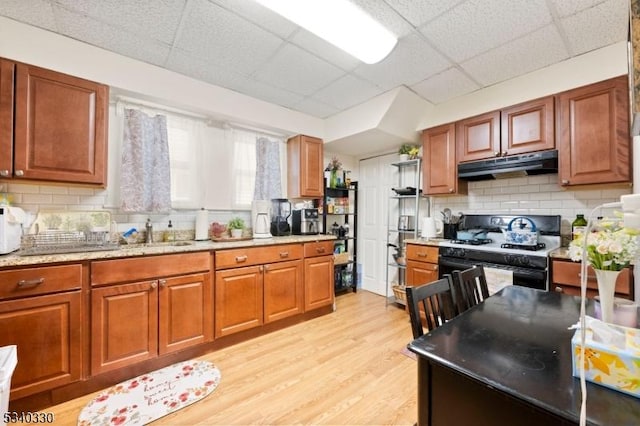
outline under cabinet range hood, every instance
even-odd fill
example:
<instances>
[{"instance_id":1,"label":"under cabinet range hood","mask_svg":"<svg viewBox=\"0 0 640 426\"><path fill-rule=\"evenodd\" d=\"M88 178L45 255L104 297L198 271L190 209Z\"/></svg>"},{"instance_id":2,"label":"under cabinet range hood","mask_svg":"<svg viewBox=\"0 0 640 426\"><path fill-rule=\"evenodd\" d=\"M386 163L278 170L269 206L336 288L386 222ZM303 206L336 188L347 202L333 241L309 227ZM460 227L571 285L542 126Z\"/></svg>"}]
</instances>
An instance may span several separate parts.
<instances>
[{"instance_id":1,"label":"under cabinet range hood","mask_svg":"<svg viewBox=\"0 0 640 426\"><path fill-rule=\"evenodd\" d=\"M458 164L458 178L465 180L473 181L525 176L530 175L554 173L558 172L558 150L551 150L524 154L516 155L462 163Z\"/></svg>"}]
</instances>

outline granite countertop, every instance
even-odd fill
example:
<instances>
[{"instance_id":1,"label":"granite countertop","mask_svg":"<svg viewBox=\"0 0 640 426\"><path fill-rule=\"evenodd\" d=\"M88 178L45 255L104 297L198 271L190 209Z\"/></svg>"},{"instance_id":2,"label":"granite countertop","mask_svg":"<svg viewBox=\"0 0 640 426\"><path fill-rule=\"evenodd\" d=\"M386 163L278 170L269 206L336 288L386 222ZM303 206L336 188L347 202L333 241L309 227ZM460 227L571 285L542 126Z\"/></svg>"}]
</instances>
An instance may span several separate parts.
<instances>
[{"instance_id":1,"label":"granite countertop","mask_svg":"<svg viewBox=\"0 0 640 426\"><path fill-rule=\"evenodd\" d=\"M570 256L569 255L569 248L567 247L560 247L550 252L549 256L553 259L571 260Z\"/></svg>"},{"instance_id":2,"label":"granite countertop","mask_svg":"<svg viewBox=\"0 0 640 426\"><path fill-rule=\"evenodd\" d=\"M447 239L439 238L423 239L425 238L418 238L414 239L405 239L404 241L408 244L413 244L430 246L434 246L438 247L441 242L448 241Z\"/></svg>"},{"instance_id":3,"label":"granite countertop","mask_svg":"<svg viewBox=\"0 0 640 426\"><path fill-rule=\"evenodd\" d=\"M213 241L183 241L158 243L122 245L117 249L113 250L92 251L75 253L36 255L24 256L14 253L0 256L0 268L16 266L29 266L53 263L108 259L152 255L218 250L236 248L251 247L332 240L337 238L332 235L320 235L297 235L269 238L219 242Z\"/></svg>"}]
</instances>

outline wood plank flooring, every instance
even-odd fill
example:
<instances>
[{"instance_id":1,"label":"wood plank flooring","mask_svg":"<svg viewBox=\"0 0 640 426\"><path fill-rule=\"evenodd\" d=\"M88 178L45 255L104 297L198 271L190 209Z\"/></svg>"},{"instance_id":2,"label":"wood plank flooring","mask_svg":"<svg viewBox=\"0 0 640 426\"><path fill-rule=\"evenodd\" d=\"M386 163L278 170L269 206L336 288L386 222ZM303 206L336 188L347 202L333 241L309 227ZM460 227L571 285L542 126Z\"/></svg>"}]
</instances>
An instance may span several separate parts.
<instances>
[{"instance_id":1,"label":"wood plank flooring","mask_svg":"<svg viewBox=\"0 0 640 426\"><path fill-rule=\"evenodd\" d=\"M416 362L399 351L412 339L408 316L405 311L393 305L386 307L383 297L364 291L337 296L335 312L264 336L213 352L200 358L215 363L221 371L222 379L218 388L206 398L190 406L156 421L153 425L281 425L298 424L333 425L413 425L417 418L416 397L417 393ZM93 395L89 395L43 410L55 414L55 425L75 425L80 411Z\"/></svg>"}]
</instances>

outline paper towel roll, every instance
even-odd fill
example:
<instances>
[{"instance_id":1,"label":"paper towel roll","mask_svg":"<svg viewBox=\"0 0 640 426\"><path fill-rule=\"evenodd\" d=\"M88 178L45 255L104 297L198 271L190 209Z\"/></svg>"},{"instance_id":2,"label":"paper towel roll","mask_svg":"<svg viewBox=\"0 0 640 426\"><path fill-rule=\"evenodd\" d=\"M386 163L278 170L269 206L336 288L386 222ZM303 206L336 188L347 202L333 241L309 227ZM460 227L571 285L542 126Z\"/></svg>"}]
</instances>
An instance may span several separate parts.
<instances>
[{"instance_id":1,"label":"paper towel roll","mask_svg":"<svg viewBox=\"0 0 640 426\"><path fill-rule=\"evenodd\" d=\"M195 240L200 240L200 241L209 239L208 234L208 211L203 208L197 213L195 227Z\"/></svg>"}]
</instances>

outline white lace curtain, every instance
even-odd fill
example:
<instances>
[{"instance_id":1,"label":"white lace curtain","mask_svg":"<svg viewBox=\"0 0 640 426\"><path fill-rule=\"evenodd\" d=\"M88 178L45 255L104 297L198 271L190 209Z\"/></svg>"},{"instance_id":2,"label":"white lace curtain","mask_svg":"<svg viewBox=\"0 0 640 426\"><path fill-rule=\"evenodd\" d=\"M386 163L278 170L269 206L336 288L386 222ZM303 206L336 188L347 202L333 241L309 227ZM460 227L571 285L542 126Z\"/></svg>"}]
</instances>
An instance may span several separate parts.
<instances>
[{"instance_id":1,"label":"white lace curtain","mask_svg":"<svg viewBox=\"0 0 640 426\"><path fill-rule=\"evenodd\" d=\"M124 133L122 151L121 178L120 184L121 210L127 212L168 212L171 208L171 187L169 152L166 117L162 115L151 117L141 111L134 109L124 109Z\"/></svg>"},{"instance_id":2,"label":"white lace curtain","mask_svg":"<svg viewBox=\"0 0 640 426\"><path fill-rule=\"evenodd\" d=\"M282 198L281 170L280 169L280 146L283 141L268 138L265 136L258 136L256 139L256 168L254 194L253 200L268 200L274 198Z\"/></svg>"}]
</instances>

